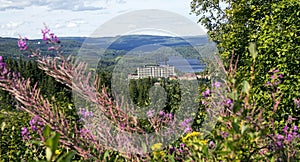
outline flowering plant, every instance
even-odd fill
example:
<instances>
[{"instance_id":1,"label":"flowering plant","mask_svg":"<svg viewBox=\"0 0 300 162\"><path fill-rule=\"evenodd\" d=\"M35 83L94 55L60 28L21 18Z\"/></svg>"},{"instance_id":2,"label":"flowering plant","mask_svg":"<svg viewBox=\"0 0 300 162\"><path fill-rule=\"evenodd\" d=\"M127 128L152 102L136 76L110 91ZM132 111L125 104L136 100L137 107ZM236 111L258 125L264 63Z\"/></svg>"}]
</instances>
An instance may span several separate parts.
<instances>
[{"instance_id":1,"label":"flowering plant","mask_svg":"<svg viewBox=\"0 0 300 162\"><path fill-rule=\"evenodd\" d=\"M227 76L226 80L217 81L208 86L202 86L203 91L200 97L202 104L198 114L200 122L193 123L192 117L179 122L184 134L180 139L166 146L161 143L153 143L151 138L147 138L146 132L142 124L137 118L126 113L117 105L107 92L105 88L101 86L97 75L93 78L85 63L78 62L72 57L64 57L60 50L62 46L59 38L46 27L42 31L42 38L48 46L48 50L57 52L55 57L43 56L41 50L32 50L27 43L28 38L19 38L18 45L21 51L30 51L30 57L34 57L40 68L58 81L70 88L83 99L88 100L92 103L101 106L97 110L87 107L81 107L78 112L79 119L69 119L64 111L64 107L60 107L55 100L50 100L42 96L36 82L33 86L29 79L22 78L19 74L8 70L1 56L0 59L0 87L9 92L22 104L21 109L27 112L33 117L29 122L29 126L21 128L22 139L28 143L29 147L35 149L34 144L38 143L38 151L45 151L45 158L49 161L61 159L72 159L76 153L75 158L86 160L91 159L95 161L108 161L119 157L123 160L141 161L146 159L152 161L186 161L247 161L251 160L272 161L276 160L289 161L299 161L299 139L297 119L291 116L283 121L276 121L272 119L278 108L282 97L280 87L281 81L284 77L279 70L272 69L270 79L265 85L273 104L273 110L263 109L261 105L256 105L253 95L252 86L254 78L255 62L255 49L251 49L254 60L251 70L251 78L247 81L239 82L234 78L237 67L232 57L229 70L222 68ZM174 124L177 115L161 111L157 113L153 110L147 112L149 125L156 133L166 126L172 126L163 136L171 138L176 128ZM107 144L116 144L119 148L136 149L130 142L131 138L123 135L127 132L142 134L147 141L140 141L145 145L151 146L151 150L143 149L138 155L131 152L118 152L110 149ZM212 111L217 111L221 115L216 118L218 122L213 130L209 133L204 134L201 121ZM115 125L117 129L110 129L111 124L96 119L100 116L104 116ZM295 105L299 108L299 99L294 99ZM217 63L222 66L221 60L216 59ZM113 136L114 131L119 133L117 137ZM221 87L226 87L224 91ZM105 130L100 132L96 130Z\"/></svg>"},{"instance_id":2,"label":"flowering plant","mask_svg":"<svg viewBox=\"0 0 300 162\"><path fill-rule=\"evenodd\" d=\"M121 148L125 146L127 150L136 149L135 146L125 143L130 141L130 137L123 136L125 131L140 134L146 139L146 144L151 143L151 138L148 137L143 127L136 118L125 113L112 99L104 87L100 87L98 76L92 77L87 69L87 64L81 62L77 62L72 56L65 58L62 54L60 50L62 46L58 37L53 33L51 33L49 28L45 27L42 31L42 38L48 46L48 50L52 51L56 51L56 56L53 58L49 56L43 56L41 49L33 50L27 44L28 38L19 37L18 46L21 51L26 51L30 52L29 56L35 59L41 69L58 81L70 88L83 99L101 106L97 110L86 108L80 108L78 112L79 120L73 118L69 119L63 107L59 107L55 101L47 99L41 94L37 84L32 85L30 79L26 79L11 71L5 67L5 63L2 64L1 74L0 87L9 92L22 104L21 109L27 112L33 117L29 123L30 129L24 126L21 130L21 135L23 140L33 144L37 141L41 141L41 145L45 146L46 157L49 161L54 158L55 152L59 152L57 147L58 143L62 150L69 152L68 150L73 150L84 159L104 160L108 158L107 153L115 157L116 152L110 150L109 145L113 143ZM152 115L148 114L148 119L151 128L157 132L168 124L175 129L173 121L176 121L176 116L171 113L166 113L162 111L157 115ZM143 149L141 155L132 154L131 152L122 152L116 154L120 157L137 160L141 158L149 157L148 149ZM99 120L98 118L103 115L108 119L116 126L113 130L110 128L111 124ZM173 131L169 129L164 136L171 139ZM49 143L50 138L56 143L54 149ZM117 137L113 136L114 131L119 132ZM45 136L49 134L53 134L51 138ZM101 126L96 123L102 122ZM105 130L100 132L96 130ZM48 133L50 129L52 133Z\"/></svg>"}]
</instances>

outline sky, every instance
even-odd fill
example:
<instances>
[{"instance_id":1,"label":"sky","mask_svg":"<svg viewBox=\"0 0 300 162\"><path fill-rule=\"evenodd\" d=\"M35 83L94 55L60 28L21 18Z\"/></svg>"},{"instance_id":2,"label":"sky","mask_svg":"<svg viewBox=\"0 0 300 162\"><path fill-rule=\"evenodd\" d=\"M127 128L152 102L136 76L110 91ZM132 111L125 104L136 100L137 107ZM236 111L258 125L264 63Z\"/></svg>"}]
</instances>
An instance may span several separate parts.
<instances>
[{"instance_id":1,"label":"sky","mask_svg":"<svg viewBox=\"0 0 300 162\"><path fill-rule=\"evenodd\" d=\"M94 32L98 30L101 25L105 24L111 20L124 14L128 14L135 11L147 9L155 9L172 12L180 15L186 18L195 24L199 18L193 14L190 14L190 0L83 0L24 0L26 1L18 0L0 0L0 37L14 37L18 39L19 35L34 39L41 37L41 30L44 26L44 22L56 35L63 37L66 36L91 36ZM203 31L199 31L199 34L193 33L191 34L199 35L203 34L204 29L201 25L197 24ZM155 23L161 21L166 21L158 19ZM179 28L178 23L176 28Z\"/></svg>"}]
</instances>

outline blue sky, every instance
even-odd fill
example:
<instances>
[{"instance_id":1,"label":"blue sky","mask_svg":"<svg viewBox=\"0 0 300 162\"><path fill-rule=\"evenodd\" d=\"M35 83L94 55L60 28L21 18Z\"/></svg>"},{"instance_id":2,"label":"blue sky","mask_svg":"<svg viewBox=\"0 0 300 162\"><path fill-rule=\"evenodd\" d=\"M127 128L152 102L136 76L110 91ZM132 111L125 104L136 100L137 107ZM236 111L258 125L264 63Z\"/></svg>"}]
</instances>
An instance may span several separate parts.
<instances>
[{"instance_id":1,"label":"blue sky","mask_svg":"<svg viewBox=\"0 0 300 162\"><path fill-rule=\"evenodd\" d=\"M49 28L59 36L89 36L100 26L106 22L117 16L137 10L148 9L157 9L169 11L179 14L196 23L198 19L194 14L190 15L190 0L83 0L24 0L26 1L18 0L0 0L0 37L18 37L18 34L32 38L40 38L40 31L43 27L43 23L46 23Z\"/></svg>"}]
</instances>

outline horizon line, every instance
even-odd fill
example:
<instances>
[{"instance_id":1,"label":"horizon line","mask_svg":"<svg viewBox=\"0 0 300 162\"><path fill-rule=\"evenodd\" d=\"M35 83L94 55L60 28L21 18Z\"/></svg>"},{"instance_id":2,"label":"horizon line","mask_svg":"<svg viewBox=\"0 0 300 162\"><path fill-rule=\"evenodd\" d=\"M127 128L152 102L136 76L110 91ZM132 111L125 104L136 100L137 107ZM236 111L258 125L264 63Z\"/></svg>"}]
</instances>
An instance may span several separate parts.
<instances>
[{"instance_id":1,"label":"horizon line","mask_svg":"<svg viewBox=\"0 0 300 162\"><path fill-rule=\"evenodd\" d=\"M151 36L168 37L176 38L185 37L209 37L205 34L201 35L195 35L179 36L164 35L150 34L130 34L126 35L122 35L106 36L95 37L91 36L62 36L57 38L94 38L92 39L97 38L113 38L125 36ZM7 38L19 39L19 37L9 36L0 36L0 38L5 38L9 39ZM43 38L39 38L33 37L35 38L31 38L27 36L26 37L30 40L39 40Z\"/></svg>"}]
</instances>

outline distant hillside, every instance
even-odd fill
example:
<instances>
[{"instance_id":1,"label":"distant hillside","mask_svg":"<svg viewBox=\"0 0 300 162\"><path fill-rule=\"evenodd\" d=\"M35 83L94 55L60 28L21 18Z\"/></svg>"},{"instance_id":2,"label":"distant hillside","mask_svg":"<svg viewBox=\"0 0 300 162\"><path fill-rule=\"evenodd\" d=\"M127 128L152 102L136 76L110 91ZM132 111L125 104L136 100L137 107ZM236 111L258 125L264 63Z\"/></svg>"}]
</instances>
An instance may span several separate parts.
<instances>
[{"instance_id":1,"label":"distant hillside","mask_svg":"<svg viewBox=\"0 0 300 162\"><path fill-rule=\"evenodd\" d=\"M100 47L113 50L121 50L130 51L137 48L147 51L149 51L157 49L162 46L172 47L181 46L200 46L209 43L207 36L181 37L160 36L150 35L126 35L124 36L111 37L95 38L86 38L85 41L86 44L91 44L94 46ZM75 37L71 38L67 38L78 41L83 42L83 38L78 38ZM139 48L139 47L143 47L143 49ZM142 46L149 46L147 47L149 48L145 47Z\"/></svg>"},{"instance_id":2,"label":"distant hillside","mask_svg":"<svg viewBox=\"0 0 300 162\"><path fill-rule=\"evenodd\" d=\"M6 57L18 58L21 57L25 59L27 59L27 55L25 55L30 53L22 51L20 51L17 44L18 40L19 39L13 38L4 38L0 37L0 55ZM64 56L65 55L76 54L80 48L82 44L83 43L72 39L64 38L60 38L62 43L60 44L64 47L62 48ZM36 40L28 40L27 43L32 49L36 49L39 48L45 56L46 55L55 55L55 51L47 51L48 47L44 42L43 44L43 40L39 39L34 39Z\"/></svg>"},{"instance_id":3,"label":"distant hillside","mask_svg":"<svg viewBox=\"0 0 300 162\"><path fill-rule=\"evenodd\" d=\"M127 36L107 37L96 38L78 37L64 37L60 38L62 46L63 46L62 50L64 55L69 55L71 54L76 55L84 42L85 45L92 45L97 47L98 50L102 48L108 50L111 57L115 57L123 55L127 51L137 50L140 51L145 52L157 50L161 47L190 48L196 46L203 46L209 44L211 44L206 36L184 37L157 36L151 35L125 35ZM12 58L24 57L26 60L26 53L24 56L24 52L21 53L18 48L17 43L18 39L14 38L0 38L0 55L7 57L14 57ZM35 40L29 40L28 45L33 49L40 48L45 55L55 55L55 51L47 51L47 47L40 38Z\"/></svg>"}]
</instances>

